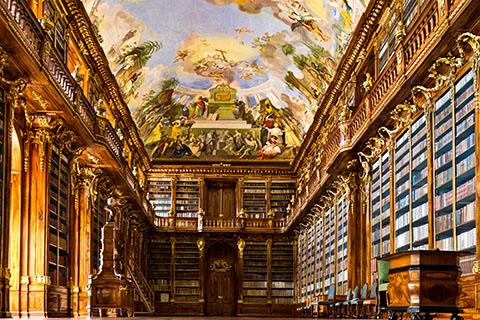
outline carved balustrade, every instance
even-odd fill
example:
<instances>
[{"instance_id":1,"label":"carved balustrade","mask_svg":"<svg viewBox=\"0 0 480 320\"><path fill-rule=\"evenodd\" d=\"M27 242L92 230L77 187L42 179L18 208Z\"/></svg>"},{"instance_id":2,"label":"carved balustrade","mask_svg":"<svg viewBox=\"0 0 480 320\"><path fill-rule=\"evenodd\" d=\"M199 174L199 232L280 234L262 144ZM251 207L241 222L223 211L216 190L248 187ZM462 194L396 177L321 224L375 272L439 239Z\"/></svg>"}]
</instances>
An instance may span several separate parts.
<instances>
[{"instance_id":1,"label":"carved balustrade","mask_svg":"<svg viewBox=\"0 0 480 320\"><path fill-rule=\"evenodd\" d=\"M285 228L286 224L285 219L253 218L228 218L203 218L201 224L201 231L206 232L236 232L241 231L256 232L280 232ZM199 222L198 218L188 218L172 216L170 217L154 217L154 223L159 231L199 231Z\"/></svg>"}]
</instances>

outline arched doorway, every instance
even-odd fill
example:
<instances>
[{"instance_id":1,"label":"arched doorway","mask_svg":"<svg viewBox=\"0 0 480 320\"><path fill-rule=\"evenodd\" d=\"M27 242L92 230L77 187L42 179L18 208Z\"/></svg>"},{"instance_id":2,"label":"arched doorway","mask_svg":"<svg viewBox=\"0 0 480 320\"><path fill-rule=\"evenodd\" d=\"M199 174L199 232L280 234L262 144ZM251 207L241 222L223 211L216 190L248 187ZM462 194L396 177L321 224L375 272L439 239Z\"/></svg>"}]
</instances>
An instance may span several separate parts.
<instances>
[{"instance_id":1,"label":"arched doorway","mask_svg":"<svg viewBox=\"0 0 480 320\"><path fill-rule=\"evenodd\" d=\"M235 260L236 254L234 248L225 242L220 242L211 246L208 250L206 256L206 314L212 316L235 316L235 303L236 299L235 295L236 289L235 282Z\"/></svg>"}]
</instances>

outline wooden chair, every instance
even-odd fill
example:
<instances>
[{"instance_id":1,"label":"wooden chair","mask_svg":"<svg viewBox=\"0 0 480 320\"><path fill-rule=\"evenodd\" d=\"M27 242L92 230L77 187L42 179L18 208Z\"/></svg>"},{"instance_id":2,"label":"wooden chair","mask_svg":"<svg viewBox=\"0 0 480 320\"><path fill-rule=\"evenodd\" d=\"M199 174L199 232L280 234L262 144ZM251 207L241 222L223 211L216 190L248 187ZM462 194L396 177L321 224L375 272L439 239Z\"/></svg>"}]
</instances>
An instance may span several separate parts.
<instances>
[{"instance_id":1,"label":"wooden chair","mask_svg":"<svg viewBox=\"0 0 480 320\"><path fill-rule=\"evenodd\" d=\"M382 260L377 260L378 280L377 302L376 307L376 314L377 318L381 318L381 312L387 312L387 288L389 283L388 276L389 271L390 267L390 262Z\"/></svg>"},{"instance_id":2,"label":"wooden chair","mask_svg":"<svg viewBox=\"0 0 480 320\"><path fill-rule=\"evenodd\" d=\"M362 288L361 298L357 299L352 299L352 302L350 303L351 307L351 315L356 318L359 318L363 316L362 312L361 314L363 304L367 297L368 288L368 284L366 282ZM353 311L355 308L355 312Z\"/></svg>"},{"instance_id":3,"label":"wooden chair","mask_svg":"<svg viewBox=\"0 0 480 320\"><path fill-rule=\"evenodd\" d=\"M353 292L352 299L348 300L344 302L344 308L345 312L344 317L348 316L348 317L352 318L353 316L353 302L358 300L359 286L357 285L354 290Z\"/></svg>"},{"instance_id":4,"label":"wooden chair","mask_svg":"<svg viewBox=\"0 0 480 320\"><path fill-rule=\"evenodd\" d=\"M377 302L377 280L375 280L372 285L370 292L370 296L363 302L363 316L366 317L368 316L370 318L375 318L376 314L375 313L375 309Z\"/></svg>"},{"instance_id":5,"label":"wooden chair","mask_svg":"<svg viewBox=\"0 0 480 320\"><path fill-rule=\"evenodd\" d=\"M349 301L351 297L351 288L349 288L347 292L347 294L346 298L341 301L336 302L334 306L335 314L340 317L344 316L343 310L344 308L342 307L346 306L345 302Z\"/></svg>"},{"instance_id":6,"label":"wooden chair","mask_svg":"<svg viewBox=\"0 0 480 320\"><path fill-rule=\"evenodd\" d=\"M334 303L335 303L335 286L334 284L330 286L328 290L327 300L323 301L317 301L317 308L319 308L323 305L326 309L327 310L326 315L328 318L330 315L330 309L332 309L332 316L335 317Z\"/></svg>"}]
</instances>

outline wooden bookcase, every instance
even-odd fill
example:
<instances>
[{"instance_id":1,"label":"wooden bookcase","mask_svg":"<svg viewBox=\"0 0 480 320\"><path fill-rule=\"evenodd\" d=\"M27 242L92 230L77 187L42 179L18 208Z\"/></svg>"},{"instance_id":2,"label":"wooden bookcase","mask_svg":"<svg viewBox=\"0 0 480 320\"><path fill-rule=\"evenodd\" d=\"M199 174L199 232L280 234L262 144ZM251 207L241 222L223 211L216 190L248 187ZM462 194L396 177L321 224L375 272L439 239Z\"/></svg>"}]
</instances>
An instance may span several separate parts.
<instances>
[{"instance_id":1,"label":"wooden bookcase","mask_svg":"<svg viewBox=\"0 0 480 320\"><path fill-rule=\"evenodd\" d=\"M48 273L52 285L57 286L67 286L67 282L69 278L68 271L68 250L69 200L69 160L65 152L60 148L58 144L54 143L52 145L50 166L49 179L49 213L48 217L49 221L48 248Z\"/></svg>"},{"instance_id":2,"label":"wooden bookcase","mask_svg":"<svg viewBox=\"0 0 480 320\"><path fill-rule=\"evenodd\" d=\"M271 277L272 281L271 288L272 286L271 300L273 304L293 304L293 274L294 276L293 263L294 259L293 254L293 247L291 243L287 242L277 242L273 241L272 250L271 254L272 258L272 264Z\"/></svg>"},{"instance_id":3,"label":"wooden bookcase","mask_svg":"<svg viewBox=\"0 0 480 320\"><path fill-rule=\"evenodd\" d=\"M4 211L3 203L4 203L4 192L5 171L4 167L5 159L4 160L6 143L5 136L5 113L6 109L5 98L5 92L3 88L0 88L0 144L1 142L0 151L0 239L4 238L3 237L3 233Z\"/></svg>"},{"instance_id":4,"label":"wooden bookcase","mask_svg":"<svg viewBox=\"0 0 480 320\"><path fill-rule=\"evenodd\" d=\"M267 211L267 200L266 196L267 192L267 185L266 181L259 180L253 181L244 181L242 190L243 194L243 207L244 211L248 218L265 218Z\"/></svg>"},{"instance_id":5,"label":"wooden bookcase","mask_svg":"<svg viewBox=\"0 0 480 320\"><path fill-rule=\"evenodd\" d=\"M192 242L176 242L174 251L175 261L175 279L174 283L175 293L175 302L182 302L197 303L199 299L199 252L196 243Z\"/></svg>"},{"instance_id":6,"label":"wooden bookcase","mask_svg":"<svg viewBox=\"0 0 480 320\"><path fill-rule=\"evenodd\" d=\"M153 206L156 217L168 217L170 211L172 207L172 183L170 178L158 177L148 177L147 187L148 197L150 202Z\"/></svg>"},{"instance_id":7,"label":"wooden bookcase","mask_svg":"<svg viewBox=\"0 0 480 320\"><path fill-rule=\"evenodd\" d=\"M336 227L336 213L335 206L331 206L325 213L325 278L324 282L325 288L328 288L330 285L335 283L335 249Z\"/></svg>"},{"instance_id":8,"label":"wooden bookcase","mask_svg":"<svg viewBox=\"0 0 480 320\"><path fill-rule=\"evenodd\" d=\"M101 230L106 222L106 213L105 209L106 203L106 194L97 189L95 200L92 204L92 269L92 273L95 274L99 271L100 263L101 239Z\"/></svg>"},{"instance_id":9,"label":"wooden bookcase","mask_svg":"<svg viewBox=\"0 0 480 320\"><path fill-rule=\"evenodd\" d=\"M296 189L296 185L294 181L288 181L272 180L270 187L270 206L271 210L277 218L282 218L286 217L289 204L292 198L295 194Z\"/></svg>"},{"instance_id":10,"label":"wooden bookcase","mask_svg":"<svg viewBox=\"0 0 480 320\"><path fill-rule=\"evenodd\" d=\"M146 276L151 287L154 292L156 302L166 303L170 301L171 285L171 267L172 263L171 256L171 243L167 240L163 240L151 239L147 245L147 253L146 257L147 261L147 272Z\"/></svg>"},{"instance_id":11,"label":"wooden bookcase","mask_svg":"<svg viewBox=\"0 0 480 320\"><path fill-rule=\"evenodd\" d=\"M337 263L336 270L337 275L336 278L336 283L337 287L336 292L339 294L346 294L347 290L347 284L348 276L347 272L348 264L348 219L348 204L346 198L346 194L343 194L337 202L337 221L336 226L337 232L336 255L337 253L336 262Z\"/></svg>"},{"instance_id":12,"label":"wooden bookcase","mask_svg":"<svg viewBox=\"0 0 480 320\"><path fill-rule=\"evenodd\" d=\"M198 178L180 178L176 180L175 193L175 210L177 217L190 218L196 218L198 212L200 208L200 184Z\"/></svg>"},{"instance_id":13,"label":"wooden bookcase","mask_svg":"<svg viewBox=\"0 0 480 320\"><path fill-rule=\"evenodd\" d=\"M324 225L324 219L321 215L316 222L316 235L315 260L316 264L315 275L315 294L316 296L320 295L324 293L323 287L324 279L323 280L324 271L323 273L324 267Z\"/></svg>"},{"instance_id":14,"label":"wooden bookcase","mask_svg":"<svg viewBox=\"0 0 480 320\"><path fill-rule=\"evenodd\" d=\"M243 265L243 299L245 304L251 303L256 304L265 304L267 300L267 246L265 242L247 242L244 250Z\"/></svg>"},{"instance_id":15,"label":"wooden bookcase","mask_svg":"<svg viewBox=\"0 0 480 320\"><path fill-rule=\"evenodd\" d=\"M314 294L314 284L315 262L315 225L313 225L308 229L306 243L307 247L307 254L306 258L307 262L307 288L306 293L307 299L311 299Z\"/></svg>"}]
</instances>

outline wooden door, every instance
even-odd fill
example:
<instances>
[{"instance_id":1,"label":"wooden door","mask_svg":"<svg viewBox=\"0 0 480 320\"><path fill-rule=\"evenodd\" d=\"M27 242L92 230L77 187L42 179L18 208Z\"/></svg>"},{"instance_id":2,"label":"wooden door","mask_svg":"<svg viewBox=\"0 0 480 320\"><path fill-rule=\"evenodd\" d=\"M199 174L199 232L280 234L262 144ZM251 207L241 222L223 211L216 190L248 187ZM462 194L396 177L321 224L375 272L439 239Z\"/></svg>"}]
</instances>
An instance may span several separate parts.
<instances>
[{"instance_id":1,"label":"wooden door","mask_svg":"<svg viewBox=\"0 0 480 320\"><path fill-rule=\"evenodd\" d=\"M207 256L206 295L206 313L210 316L235 316L235 277L234 268L235 256L232 248L223 242L209 249Z\"/></svg>"},{"instance_id":2,"label":"wooden door","mask_svg":"<svg viewBox=\"0 0 480 320\"><path fill-rule=\"evenodd\" d=\"M206 213L207 217L212 218L235 218L236 214L236 204L235 181L219 181L211 180L207 182L207 200Z\"/></svg>"}]
</instances>

